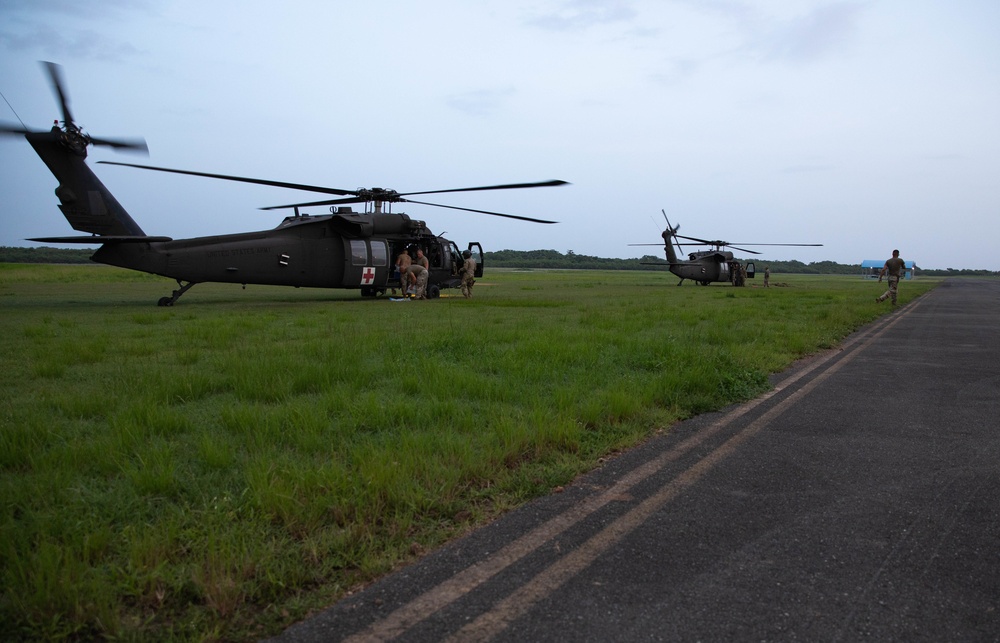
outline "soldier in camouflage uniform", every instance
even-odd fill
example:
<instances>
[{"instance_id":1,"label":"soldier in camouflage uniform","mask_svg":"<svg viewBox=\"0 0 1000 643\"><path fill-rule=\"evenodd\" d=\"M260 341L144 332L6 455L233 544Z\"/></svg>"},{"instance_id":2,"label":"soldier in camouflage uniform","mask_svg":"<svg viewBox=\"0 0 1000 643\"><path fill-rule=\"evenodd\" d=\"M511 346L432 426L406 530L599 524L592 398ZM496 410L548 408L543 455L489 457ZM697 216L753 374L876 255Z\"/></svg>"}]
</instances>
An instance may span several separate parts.
<instances>
[{"instance_id":1,"label":"soldier in camouflage uniform","mask_svg":"<svg viewBox=\"0 0 1000 643\"><path fill-rule=\"evenodd\" d=\"M414 262L422 266L429 271L429 260L424 254L422 249L418 247L416 250L416 258Z\"/></svg>"},{"instance_id":2,"label":"soldier in camouflage uniform","mask_svg":"<svg viewBox=\"0 0 1000 643\"><path fill-rule=\"evenodd\" d=\"M476 261L472 257L470 250L463 251L464 262L460 270L461 282L461 292L465 298L471 298L472 294L472 288L475 282Z\"/></svg>"},{"instance_id":3,"label":"soldier in camouflage uniform","mask_svg":"<svg viewBox=\"0 0 1000 643\"><path fill-rule=\"evenodd\" d=\"M426 289L429 275L429 271L423 267L420 263L412 263L407 270L409 281L413 288L413 297L417 299L426 299Z\"/></svg>"},{"instance_id":4,"label":"soldier in camouflage uniform","mask_svg":"<svg viewBox=\"0 0 1000 643\"><path fill-rule=\"evenodd\" d=\"M898 284L905 271L905 264L904 260L900 258L898 250L893 250L892 254L892 258L888 259L880 272L878 280L881 283L883 277L888 272L888 290L876 299L876 302L881 303L887 298L891 297L892 305L897 305L897 300Z\"/></svg>"}]
</instances>

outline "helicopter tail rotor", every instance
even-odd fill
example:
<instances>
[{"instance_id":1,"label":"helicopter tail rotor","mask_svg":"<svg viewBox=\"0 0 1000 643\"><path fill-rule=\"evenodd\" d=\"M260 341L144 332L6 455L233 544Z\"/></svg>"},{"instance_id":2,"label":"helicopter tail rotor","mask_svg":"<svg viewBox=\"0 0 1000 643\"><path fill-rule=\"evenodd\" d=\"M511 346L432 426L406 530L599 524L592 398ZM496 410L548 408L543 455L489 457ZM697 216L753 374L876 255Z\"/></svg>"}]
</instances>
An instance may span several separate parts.
<instances>
[{"instance_id":1,"label":"helicopter tail rotor","mask_svg":"<svg viewBox=\"0 0 1000 643\"><path fill-rule=\"evenodd\" d=\"M667 225L667 229L670 233L672 235L676 233L680 227L679 223L676 227L671 225L667 216L664 209L660 209L665 219Z\"/></svg>"},{"instance_id":2,"label":"helicopter tail rotor","mask_svg":"<svg viewBox=\"0 0 1000 643\"><path fill-rule=\"evenodd\" d=\"M148 155L148 147L144 139L118 139L94 137L86 133L75 123L69 105L68 96L62 76L61 66L51 62L43 61L42 65L46 72L60 106L62 120L56 120L51 130L33 130L23 125L17 126L0 124L0 134L19 134L24 135L58 133L59 142L81 156L86 156L86 147L91 146L106 146L125 151L135 151Z\"/></svg>"},{"instance_id":3,"label":"helicopter tail rotor","mask_svg":"<svg viewBox=\"0 0 1000 643\"><path fill-rule=\"evenodd\" d=\"M677 241L677 232L681 226L679 225L673 226L670 222L665 212L665 209L660 209L666 222L667 227L661 235L663 239L665 246L669 246L675 243L679 251L682 245ZM666 248L668 256L673 252L669 252L670 248Z\"/></svg>"},{"instance_id":4,"label":"helicopter tail rotor","mask_svg":"<svg viewBox=\"0 0 1000 643\"><path fill-rule=\"evenodd\" d=\"M64 82L62 78L61 67L54 63L46 61L42 61L42 65L46 70L53 90L59 101L63 117L63 122L65 127L79 130L75 124L70 111L67 96L64 90Z\"/></svg>"}]
</instances>

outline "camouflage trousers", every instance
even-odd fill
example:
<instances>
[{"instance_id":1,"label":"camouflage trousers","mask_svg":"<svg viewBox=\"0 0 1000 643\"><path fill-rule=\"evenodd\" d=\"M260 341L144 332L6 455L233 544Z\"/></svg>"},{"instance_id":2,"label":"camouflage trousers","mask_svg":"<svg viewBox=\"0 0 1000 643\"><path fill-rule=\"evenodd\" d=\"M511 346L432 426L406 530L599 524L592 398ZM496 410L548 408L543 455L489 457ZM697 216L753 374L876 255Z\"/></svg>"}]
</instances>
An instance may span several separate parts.
<instances>
[{"instance_id":1,"label":"camouflage trousers","mask_svg":"<svg viewBox=\"0 0 1000 643\"><path fill-rule=\"evenodd\" d=\"M885 301L885 299L891 297L892 303L894 306L897 302L898 287L899 277L889 276L888 279L888 290L880 296L877 300L879 302Z\"/></svg>"},{"instance_id":2,"label":"camouflage trousers","mask_svg":"<svg viewBox=\"0 0 1000 643\"><path fill-rule=\"evenodd\" d=\"M426 298L428 278L428 273L425 271L419 275L417 279L416 290L416 294L417 298L422 299Z\"/></svg>"},{"instance_id":3,"label":"camouflage trousers","mask_svg":"<svg viewBox=\"0 0 1000 643\"><path fill-rule=\"evenodd\" d=\"M472 295L472 288L475 283L475 279L470 276L466 275L462 277L461 284L461 292L465 298L470 298Z\"/></svg>"}]
</instances>

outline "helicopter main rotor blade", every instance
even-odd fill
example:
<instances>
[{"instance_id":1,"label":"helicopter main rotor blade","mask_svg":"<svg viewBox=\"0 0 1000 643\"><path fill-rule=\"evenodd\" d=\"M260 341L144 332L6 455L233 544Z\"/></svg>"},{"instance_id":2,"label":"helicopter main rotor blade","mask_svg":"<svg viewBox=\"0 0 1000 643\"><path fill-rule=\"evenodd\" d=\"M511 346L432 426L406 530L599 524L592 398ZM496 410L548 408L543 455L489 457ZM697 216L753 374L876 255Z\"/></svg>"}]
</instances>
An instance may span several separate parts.
<instances>
[{"instance_id":1,"label":"helicopter main rotor blade","mask_svg":"<svg viewBox=\"0 0 1000 643\"><path fill-rule=\"evenodd\" d=\"M183 170L136 164L107 161L97 161L101 163L171 173L204 177L277 187L302 190L328 194L343 195L357 195L356 191L345 190L300 184L268 180Z\"/></svg>"},{"instance_id":2,"label":"helicopter main rotor blade","mask_svg":"<svg viewBox=\"0 0 1000 643\"><path fill-rule=\"evenodd\" d=\"M106 161L97 161L101 163L164 172L225 180L344 196L350 198L263 207L262 210L270 210L366 202L382 198L389 202L407 202L484 214L540 223L552 224L558 222L489 211L417 201L401 198L400 194L393 191L373 190L355 191L293 183L168 168L137 164ZM408 193L406 194L423 194L520 188L566 185L565 181L554 180L540 183L510 184L503 185Z\"/></svg>"},{"instance_id":3,"label":"helicopter main rotor blade","mask_svg":"<svg viewBox=\"0 0 1000 643\"><path fill-rule=\"evenodd\" d=\"M398 202L411 203L430 206L464 211L484 214L532 222L547 224L553 224L559 222L516 215L495 212L440 204L425 202L402 198L396 198L393 202ZM273 210L304 207L314 207L341 204L367 202L369 199L362 197L350 198L303 203L289 204L278 206L271 206L259 208L262 210Z\"/></svg>"},{"instance_id":4,"label":"helicopter main rotor blade","mask_svg":"<svg viewBox=\"0 0 1000 643\"><path fill-rule=\"evenodd\" d=\"M680 239L684 239L698 242L699 244L716 245L726 245L725 243L713 241L697 238L676 234L673 235L673 236Z\"/></svg>"},{"instance_id":5,"label":"helicopter main rotor blade","mask_svg":"<svg viewBox=\"0 0 1000 643\"><path fill-rule=\"evenodd\" d=\"M809 246L813 247L822 246L822 244L807 244L785 243L740 243L741 246L749 245L762 246L797 246L804 247ZM751 250L731 244L726 243L721 245L737 250L754 254L763 254L760 252Z\"/></svg>"},{"instance_id":6,"label":"helicopter main rotor blade","mask_svg":"<svg viewBox=\"0 0 1000 643\"><path fill-rule=\"evenodd\" d=\"M370 200L364 197L351 197L347 198L299 203L260 207L257 209L267 211L305 207L315 207L342 204L364 203Z\"/></svg>"},{"instance_id":7,"label":"helicopter main rotor blade","mask_svg":"<svg viewBox=\"0 0 1000 643\"><path fill-rule=\"evenodd\" d=\"M360 191L354 190L347 190L302 184L211 173L200 172L144 165L106 161L98 161L103 163L164 172L197 176L284 188L345 196L363 197L358 200L348 200L332 202L324 201L298 205L330 205L336 203L350 203L363 202L370 199L362 196ZM382 195L388 200L395 201L399 196L459 192L555 186L569 184L560 180L554 180L545 182L501 185L404 193L400 194L385 190ZM271 206L263 209L279 209L293 206Z\"/></svg>"},{"instance_id":8,"label":"helicopter main rotor blade","mask_svg":"<svg viewBox=\"0 0 1000 643\"><path fill-rule=\"evenodd\" d=\"M532 222L547 224L554 224L558 221L544 220L535 218L495 212L447 205L418 201L406 199L399 199L405 202L431 206L470 212L502 217Z\"/></svg>"},{"instance_id":9,"label":"helicopter main rotor blade","mask_svg":"<svg viewBox=\"0 0 1000 643\"><path fill-rule=\"evenodd\" d=\"M42 63L48 73L53 89L59 100L62 111L64 123L68 126L72 125L76 127L69 109L67 96L63 89L64 85L61 72L61 67L55 63L44 61Z\"/></svg>"},{"instance_id":10,"label":"helicopter main rotor blade","mask_svg":"<svg viewBox=\"0 0 1000 643\"><path fill-rule=\"evenodd\" d=\"M35 132L31 130L21 125L5 124L0 123L0 134L17 135L22 135Z\"/></svg>"},{"instance_id":11,"label":"helicopter main rotor blade","mask_svg":"<svg viewBox=\"0 0 1000 643\"><path fill-rule=\"evenodd\" d=\"M144 139L114 139L96 138L88 135L90 143L97 146L108 146L119 150L136 151L148 155L148 145Z\"/></svg>"},{"instance_id":12,"label":"helicopter main rotor blade","mask_svg":"<svg viewBox=\"0 0 1000 643\"><path fill-rule=\"evenodd\" d=\"M510 189L533 188L538 187L550 187L564 185L568 185L568 182L560 180L552 180L551 181L528 183L510 184L451 189L402 193L398 196L404 196L447 193L480 191Z\"/></svg>"}]
</instances>

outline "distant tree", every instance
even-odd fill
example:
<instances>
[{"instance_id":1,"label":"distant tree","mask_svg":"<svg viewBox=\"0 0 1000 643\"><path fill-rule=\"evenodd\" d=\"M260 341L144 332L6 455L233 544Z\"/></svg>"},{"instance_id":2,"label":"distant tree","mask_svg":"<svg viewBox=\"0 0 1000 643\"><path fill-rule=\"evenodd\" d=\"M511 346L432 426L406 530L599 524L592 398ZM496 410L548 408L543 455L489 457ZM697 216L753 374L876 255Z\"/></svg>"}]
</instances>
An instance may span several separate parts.
<instances>
[{"instance_id":1,"label":"distant tree","mask_svg":"<svg viewBox=\"0 0 1000 643\"><path fill-rule=\"evenodd\" d=\"M60 249L45 246L36 248L16 247L0 247L0 262L11 263L61 263L65 264L84 263L90 263L90 258L94 252L94 248L78 249Z\"/></svg>"}]
</instances>

